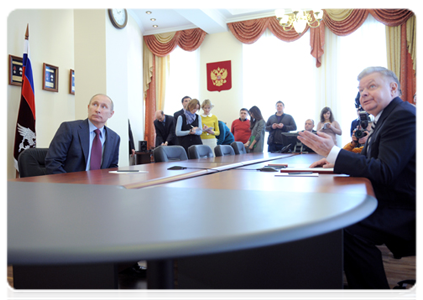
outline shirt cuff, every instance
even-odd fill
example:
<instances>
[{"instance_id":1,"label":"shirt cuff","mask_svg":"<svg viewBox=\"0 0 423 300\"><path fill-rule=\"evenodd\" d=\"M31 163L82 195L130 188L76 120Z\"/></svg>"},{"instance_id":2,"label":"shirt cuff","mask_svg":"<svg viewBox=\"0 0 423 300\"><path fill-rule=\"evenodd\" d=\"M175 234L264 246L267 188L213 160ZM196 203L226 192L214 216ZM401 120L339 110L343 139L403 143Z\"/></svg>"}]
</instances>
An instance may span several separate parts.
<instances>
[{"instance_id":1,"label":"shirt cuff","mask_svg":"<svg viewBox=\"0 0 423 300\"><path fill-rule=\"evenodd\" d=\"M335 164L335 162L339 153L341 150L342 149L337 146L333 146L329 154L326 159L329 163Z\"/></svg>"}]
</instances>

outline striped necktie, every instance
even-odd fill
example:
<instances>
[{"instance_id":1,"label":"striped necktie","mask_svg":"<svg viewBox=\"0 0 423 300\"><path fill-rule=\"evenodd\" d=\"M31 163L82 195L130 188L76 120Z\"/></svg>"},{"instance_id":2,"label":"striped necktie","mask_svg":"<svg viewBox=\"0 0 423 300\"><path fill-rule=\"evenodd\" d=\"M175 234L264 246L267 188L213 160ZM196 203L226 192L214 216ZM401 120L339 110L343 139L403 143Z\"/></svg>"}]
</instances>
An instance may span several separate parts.
<instances>
[{"instance_id":1,"label":"striped necktie","mask_svg":"<svg viewBox=\"0 0 423 300\"><path fill-rule=\"evenodd\" d=\"M94 131L96 135L93 141L91 151L90 166L90 170L96 170L101 168L102 145L100 139L100 131L101 130L97 129Z\"/></svg>"},{"instance_id":2,"label":"striped necktie","mask_svg":"<svg viewBox=\"0 0 423 300\"><path fill-rule=\"evenodd\" d=\"M371 145L370 147L372 137L372 133L373 134L375 129L376 123L374 122L371 126L371 133L370 131L369 137L367 143L367 157L370 157L370 151Z\"/></svg>"}]
</instances>

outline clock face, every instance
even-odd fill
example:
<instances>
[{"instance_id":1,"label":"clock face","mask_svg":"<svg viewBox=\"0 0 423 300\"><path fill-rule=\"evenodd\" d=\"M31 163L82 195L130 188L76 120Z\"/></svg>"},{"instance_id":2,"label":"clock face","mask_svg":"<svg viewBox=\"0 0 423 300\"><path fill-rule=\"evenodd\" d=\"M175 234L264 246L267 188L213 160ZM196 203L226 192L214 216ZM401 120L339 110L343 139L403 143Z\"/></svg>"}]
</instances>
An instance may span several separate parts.
<instances>
[{"instance_id":1,"label":"clock face","mask_svg":"<svg viewBox=\"0 0 423 300\"><path fill-rule=\"evenodd\" d=\"M126 9L109 9L109 14L112 22L115 27L119 28L123 28L126 26L127 22L127 13Z\"/></svg>"}]
</instances>

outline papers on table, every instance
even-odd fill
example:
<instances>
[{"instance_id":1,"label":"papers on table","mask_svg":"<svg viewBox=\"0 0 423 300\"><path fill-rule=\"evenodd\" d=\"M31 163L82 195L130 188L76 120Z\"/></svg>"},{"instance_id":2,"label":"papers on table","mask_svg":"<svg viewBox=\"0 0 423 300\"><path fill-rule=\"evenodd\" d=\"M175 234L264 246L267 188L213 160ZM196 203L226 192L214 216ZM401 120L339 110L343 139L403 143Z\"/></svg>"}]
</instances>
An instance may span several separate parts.
<instances>
[{"instance_id":1,"label":"papers on table","mask_svg":"<svg viewBox=\"0 0 423 300\"><path fill-rule=\"evenodd\" d=\"M318 177L319 175L319 173L307 172L282 172L278 174L275 174L275 176L280 177L294 176L301 177Z\"/></svg>"},{"instance_id":2,"label":"papers on table","mask_svg":"<svg viewBox=\"0 0 423 300\"><path fill-rule=\"evenodd\" d=\"M134 170L118 170L116 171L109 171L109 173L114 174L133 174L144 173L148 173L148 171Z\"/></svg>"}]
</instances>

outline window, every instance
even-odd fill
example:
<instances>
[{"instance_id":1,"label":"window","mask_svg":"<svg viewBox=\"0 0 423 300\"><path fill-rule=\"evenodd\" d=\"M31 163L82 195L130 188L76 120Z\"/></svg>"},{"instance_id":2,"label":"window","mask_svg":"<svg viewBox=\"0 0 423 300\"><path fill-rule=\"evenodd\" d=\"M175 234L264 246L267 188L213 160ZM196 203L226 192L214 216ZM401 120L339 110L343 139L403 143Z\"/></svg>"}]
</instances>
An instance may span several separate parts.
<instances>
[{"instance_id":1,"label":"window","mask_svg":"<svg viewBox=\"0 0 423 300\"><path fill-rule=\"evenodd\" d=\"M260 38L256 43L248 45L244 44L243 48L244 88L244 100L243 107L250 108L255 105L259 107L266 122L270 116L276 112L275 103L280 100L285 104L285 113L289 114L293 116L299 130L302 130L306 119L314 118L316 109L315 104L315 60L310 54L310 41L309 31L298 40L290 43L279 40L274 35L269 32Z\"/></svg>"},{"instance_id":2,"label":"window","mask_svg":"<svg viewBox=\"0 0 423 300\"><path fill-rule=\"evenodd\" d=\"M340 124L343 131L342 137L338 139L338 146L342 146L350 141L349 132L352 120L357 118L354 102L358 89L357 75L365 68L369 66L387 66L385 34L385 26L370 15L360 28L350 35L341 37L334 34L327 28L325 34L325 51L321 68L316 68L316 61L311 55L309 31L297 41L287 43L278 39L269 32L264 35L255 43L250 45L244 43L243 50L244 85L243 89L244 99L243 106L249 108L254 105L259 107L266 121L276 111L275 104L278 100L284 101L285 107L285 113L292 115L297 123L297 130L304 130L305 119L314 119L316 126L319 121L320 110L325 106L329 106L333 110L335 118Z\"/></svg>"},{"instance_id":3,"label":"window","mask_svg":"<svg viewBox=\"0 0 423 300\"><path fill-rule=\"evenodd\" d=\"M169 76L166 82L167 86L166 86L164 110L165 113L173 116L173 113L181 109L182 107L181 101L184 96L189 96L192 98L197 98L199 94L198 58L198 51L189 52L177 47L174 51L170 53L170 67Z\"/></svg>"}]
</instances>

